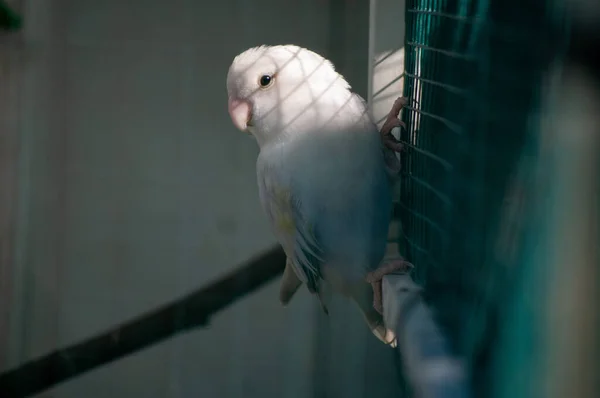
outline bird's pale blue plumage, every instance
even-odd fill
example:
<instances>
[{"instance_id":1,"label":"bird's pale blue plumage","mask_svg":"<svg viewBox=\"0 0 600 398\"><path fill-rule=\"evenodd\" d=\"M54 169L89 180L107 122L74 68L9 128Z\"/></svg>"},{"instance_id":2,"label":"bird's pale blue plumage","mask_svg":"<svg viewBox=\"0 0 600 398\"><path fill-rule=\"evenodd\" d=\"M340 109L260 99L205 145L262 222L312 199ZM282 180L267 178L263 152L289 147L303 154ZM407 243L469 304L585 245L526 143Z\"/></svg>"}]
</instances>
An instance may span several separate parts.
<instances>
[{"instance_id":1,"label":"bird's pale blue plumage","mask_svg":"<svg viewBox=\"0 0 600 398\"><path fill-rule=\"evenodd\" d=\"M304 134L262 149L257 164L257 173L261 201L279 239L301 281L309 284L311 290L315 289L315 282L322 276L321 269L323 262L353 283L364 279L364 275L378 266L384 254L391 210L390 185L383 162L377 129L352 131L329 131L325 134ZM357 129L363 126L352 126Z\"/></svg>"},{"instance_id":2,"label":"bird's pale blue plumage","mask_svg":"<svg viewBox=\"0 0 600 398\"><path fill-rule=\"evenodd\" d=\"M257 164L257 177L261 202L275 233L285 252L296 276L313 292L319 292L319 281L324 280L356 300L374 333L379 321L368 298L373 295L364 277L379 266L385 251L391 212L391 190L378 129L368 114L365 102L350 91L348 83L335 71L330 63L311 51L294 46L263 46L243 52L234 61L228 73L228 92L230 99L230 113L237 126L247 126L245 130L257 138L260 148ZM266 74L273 77L273 84L262 88L258 82ZM231 104L245 103L244 112L232 111Z\"/></svg>"}]
</instances>

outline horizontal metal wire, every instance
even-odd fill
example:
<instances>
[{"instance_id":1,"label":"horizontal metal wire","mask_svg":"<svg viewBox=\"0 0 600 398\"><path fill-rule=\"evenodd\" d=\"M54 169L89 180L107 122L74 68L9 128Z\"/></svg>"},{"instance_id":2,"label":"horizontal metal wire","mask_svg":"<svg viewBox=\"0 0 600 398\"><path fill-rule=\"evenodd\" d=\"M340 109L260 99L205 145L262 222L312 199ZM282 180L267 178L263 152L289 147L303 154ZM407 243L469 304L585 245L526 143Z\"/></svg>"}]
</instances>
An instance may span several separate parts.
<instances>
[{"instance_id":1,"label":"horizontal metal wire","mask_svg":"<svg viewBox=\"0 0 600 398\"><path fill-rule=\"evenodd\" d=\"M431 264L435 267L440 267L440 263L436 261L431 252L423 248L413 241L407 236L405 234L404 239L409 246L422 253L426 256L430 264Z\"/></svg>"},{"instance_id":2,"label":"horizontal metal wire","mask_svg":"<svg viewBox=\"0 0 600 398\"><path fill-rule=\"evenodd\" d=\"M425 223L429 225L434 229L438 231L443 239L445 239L447 232L440 226L434 221L425 215L421 213L417 212L400 202L399 204L401 208L402 208L407 212L415 217L420 219L424 221Z\"/></svg>"},{"instance_id":3,"label":"horizontal metal wire","mask_svg":"<svg viewBox=\"0 0 600 398\"><path fill-rule=\"evenodd\" d=\"M429 15L434 16L457 20L467 23L483 22L483 19L475 16L467 17L469 16L463 16L435 11L424 10L414 9L410 9L406 12L411 13Z\"/></svg>"},{"instance_id":4,"label":"horizontal metal wire","mask_svg":"<svg viewBox=\"0 0 600 398\"><path fill-rule=\"evenodd\" d=\"M393 98L397 98L398 97L398 93L396 92L392 92L390 93L385 95L381 95L376 98L374 98L374 103L376 102L383 101L387 99ZM383 121L387 118L387 115L383 117L377 122L377 124Z\"/></svg>"},{"instance_id":5,"label":"horizontal metal wire","mask_svg":"<svg viewBox=\"0 0 600 398\"><path fill-rule=\"evenodd\" d=\"M469 16L458 15L435 11L415 9L409 9L406 13L413 14L417 14L454 20L461 23L470 24L485 24L488 33L498 39L504 39L505 41L522 43L533 37L536 37L539 32L536 30L529 30L519 29L513 26L503 26L481 17L473 15ZM537 39L531 39L537 41Z\"/></svg>"},{"instance_id":6,"label":"horizontal metal wire","mask_svg":"<svg viewBox=\"0 0 600 398\"><path fill-rule=\"evenodd\" d=\"M447 195L436 189L431 185L425 181L411 174L408 173L404 173L401 175L412 180L416 183L435 194L436 196L440 198L445 205L449 206L452 204L450 200Z\"/></svg>"},{"instance_id":7,"label":"horizontal metal wire","mask_svg":"<svg viewBox=\"0 0 600 398\"><path fill-rule=\"evenodd\" d=\"M381 59L375 62L374 66L378 66L379 65L389 58L395 54L402 49L396 49L392 51L391 51L387 54Z\"/></svg>"},{"instance_id":8,"label":"horizontal metal wire","mask_svg":"<svg viewBox=\"0 0 600 398\"><path fill-rule=\"evenodd\" d=\"M446 170L450 171L454 168L453 167L451 163L432 153L428 151L424 150L417 146L411 144L405 141L401 141L403 145L415 151L436 161L442 165Z\"/></svg>"},{"instance_id":9,"label":"horizontal metal wire","mask_svg":"<svg viewBox=\"0 0 600 398\"><path fill-rule=\"evenodd\" d=\"M455 94L462 95L467 95L467 90L457 87L432 80L423 78L419 76L412 74L408 72L404 72L403 76L429 84L437 86Z\"/></svg>"},{"instance_id":10,"label":"horizontal metal wire","mask_svg":"<svg viewBox=\"0 0 600 398\"><path fill-rule=\"evenodd\" d=\"M414 42L407 42L406 45L411 47L418 48L429 51L435 52L454 58L463 59L471 62L476 60L477 58L473 56L452 51L437 48L428 46L420 43Z\"/></svg>"},{"instance_id":11,"label":"horizontal metal wire","mask_svg":"<svg viewBox=\"0 0 600 398\"><path fill-rule=\"evenodd\" d=\"M462 135L463 131L462 127L459 125L443 117L432 114L410 106L406 104L402 109L408 109L414 112L419 114L439 121L446 125L449 129L458 134Z\"/></svg>"},{"instance_id":12,"label":"horizontal metal wire","mask_svg":"<svg viewBox=\"0 0 600 398\"><path fill-rule=\"evenodd\" d=\"M375 93L374 92L373 97L376 97L388 88L392 86L392 85L400 80L404 77L404 73L399 76L395 78L380 89Z\"/></svg>"}]
</instances>

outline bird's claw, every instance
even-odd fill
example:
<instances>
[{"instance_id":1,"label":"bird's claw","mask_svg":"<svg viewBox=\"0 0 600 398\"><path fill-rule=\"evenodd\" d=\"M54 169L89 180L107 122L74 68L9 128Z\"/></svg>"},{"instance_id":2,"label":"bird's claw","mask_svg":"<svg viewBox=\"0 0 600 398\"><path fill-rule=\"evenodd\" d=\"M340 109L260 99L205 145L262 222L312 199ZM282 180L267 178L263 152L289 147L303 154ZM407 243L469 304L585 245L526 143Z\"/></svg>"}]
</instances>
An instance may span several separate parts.
<instances>
[{"instance_id":1,"label":"bird's claw","mask_svg":"<svg viewBox=\"0 0 600 398\"><path fill-rule=\"evenodd\" d=\"M398 258L384 263L375 270L367 274L365 280L370 283L373 289L373 306L375 310L383 315L382 278L387 275L398 271L408 273L414 266L402 258Z\"/></svg>"},{"instance_id":2,"label":"bird's claw","mask_svg":"<svg viewBox=\"0 0 600 398\"><path fill-rule=\"evenodd\" d=\"M396 152L400 152L404 149L404 145L390 133L386 133L382 138L385 147L386 147ZM404 126L404 123L400 122L402 124L398 124Z\"/></svg>"},{"instance_id":3,"label":"bird's claw","mask_svg":"<svg viewBox=\"0 0 600 398\"><path fill-rule=\"evenodd\" d=\"M408 103L408 99L404 97L398 97L394 103L383 125L380 130L381 137L383 142L386 147L396 152L399 152L403 150L403 146L391 133L394 128L399 127L406 129L406 124L398 118L401 109Z\"/></svg>"},{"instance_id":4,"label":"bird's claw","mask_svg":"<svg viewBox=\"0 0 600 398\"><path fill-rule=\"evenodd\" d=\"M401 169L401 163L396 154L397 153L403 151L405 148L403 144L397 139L391 133L394 128L399 127L406 129L406 124L399 119L398 117L401 110L408 102L407 98L403 97L399 97L395 101L380 131L381 140L384 148L384 157L387 171L392 176L397 175Z\"/></svg>"}]
</instances>

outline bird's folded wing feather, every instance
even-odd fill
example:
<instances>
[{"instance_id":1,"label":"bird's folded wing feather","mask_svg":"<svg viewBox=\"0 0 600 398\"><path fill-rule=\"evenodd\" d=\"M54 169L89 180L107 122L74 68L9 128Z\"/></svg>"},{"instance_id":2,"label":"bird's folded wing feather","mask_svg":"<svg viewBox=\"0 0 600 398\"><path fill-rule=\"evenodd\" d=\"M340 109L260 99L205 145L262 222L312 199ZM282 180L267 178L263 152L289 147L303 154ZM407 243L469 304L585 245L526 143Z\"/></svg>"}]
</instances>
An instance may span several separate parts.
<instances>
[{"instance_id":1,"label":"bird's folded wing feather","mask_svg":"<svg viewBox=\"0 0 600 398\"><path fill-rule=\"evenodd\" d=\"M293 196L293 191L268 173L263 173L259 181L259 191L262 204L277 237L288 257L288 262L292 267L299 279L307 285L310 291L315 292L317 289L318 281L321 276L320 271L320 265L322 261L322 251L314 235L314 224L302 213L302 205L298 198Z\"/></svg>"}]
</instances>

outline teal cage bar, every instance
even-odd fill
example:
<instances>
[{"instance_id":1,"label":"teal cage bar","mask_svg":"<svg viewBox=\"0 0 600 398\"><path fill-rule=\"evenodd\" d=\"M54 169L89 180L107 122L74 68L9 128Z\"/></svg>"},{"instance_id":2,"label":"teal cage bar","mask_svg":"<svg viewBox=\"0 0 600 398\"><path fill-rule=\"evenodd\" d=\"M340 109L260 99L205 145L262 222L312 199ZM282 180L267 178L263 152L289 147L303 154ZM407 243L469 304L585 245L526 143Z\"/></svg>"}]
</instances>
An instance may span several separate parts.
<instances>
[{"instance_id":1,"label":"teal cage bar","mask_svg":"<svg viewBox=\"0 0 600 398\"><path fill-rule=\"evenodd\" d=\"M408 128L400 136L407 149L403 157L403 169L401 177L400 217L404 234L400 247L405 247L405 255L415 265L414 278L424 289L425 299L433 310L455 353L463 357L471 374L475 396L492 396L492 365L497 334L502 327L505 299L512 294L511 286L517 275L508 271L521 261L520 254L511 255L508 246L500 249L502 230L507 228L502 211L519 162L530 151L537 132L531 120L539 109L543 75L549 64L559 56L565 41L559 5L550 1L528 0L406 0L405 76L404 93L410 104L402 116Z\"/></svg>"}]
</instances>

